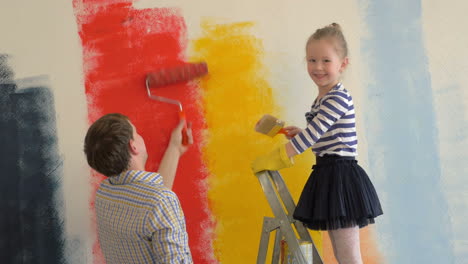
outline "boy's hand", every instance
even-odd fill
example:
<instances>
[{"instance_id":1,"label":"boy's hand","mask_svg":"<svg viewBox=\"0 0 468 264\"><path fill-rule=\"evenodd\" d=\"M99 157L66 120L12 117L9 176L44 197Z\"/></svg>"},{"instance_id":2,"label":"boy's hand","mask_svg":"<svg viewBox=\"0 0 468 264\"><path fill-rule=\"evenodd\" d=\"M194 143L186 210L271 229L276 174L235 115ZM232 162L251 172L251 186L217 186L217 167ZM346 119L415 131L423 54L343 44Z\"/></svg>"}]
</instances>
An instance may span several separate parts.
<instances>
[{"instance_id":1,"label":"boy's hand","mask_svg":"<svg viewBox=\"0 0 468 264\"><path fill-rule=\"evenodd\" d=\"M177 126L172 132L170 141L169 146L177 149L181 155L185 153L190 145L193 144L193 137L191 128L192 124L191 123L187 123L187 130L188 144L186 145L182 144L182 131L184 127L185 120L181 120Z\"/></svg>"}]
</instances>

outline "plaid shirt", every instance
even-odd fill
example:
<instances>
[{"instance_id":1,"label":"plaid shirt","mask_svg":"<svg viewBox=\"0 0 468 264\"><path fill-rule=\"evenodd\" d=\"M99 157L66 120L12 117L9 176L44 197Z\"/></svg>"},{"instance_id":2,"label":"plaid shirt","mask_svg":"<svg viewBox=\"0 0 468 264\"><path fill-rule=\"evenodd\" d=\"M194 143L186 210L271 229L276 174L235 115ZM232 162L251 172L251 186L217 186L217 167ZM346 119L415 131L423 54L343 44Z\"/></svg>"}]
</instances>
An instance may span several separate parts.
<instances>
[{"instance_id":1,"label":"plaid shirt","mask_svg":"<svg viewBox=\"0 0 468 264\"><path fill-rule=\"evenodd\" d=\"M156 173L140 171L126 171L118 175L107 179L102 182L96 193L95 206L99 240L101 248L108 264L122 263L126 264L147 263L193 263L189 247L184 216L177 196L170 190L163 186L162 177Z\"/></svg>"}]
</instances>

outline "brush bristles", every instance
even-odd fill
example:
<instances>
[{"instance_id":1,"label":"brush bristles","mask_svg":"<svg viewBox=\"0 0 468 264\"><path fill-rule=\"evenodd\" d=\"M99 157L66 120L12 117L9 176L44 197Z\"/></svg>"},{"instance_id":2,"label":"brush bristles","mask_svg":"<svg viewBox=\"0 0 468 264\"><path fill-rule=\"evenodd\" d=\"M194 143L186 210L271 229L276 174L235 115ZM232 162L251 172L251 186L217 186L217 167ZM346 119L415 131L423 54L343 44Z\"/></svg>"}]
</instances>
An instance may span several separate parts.
<instances>
[{"instance_id":1,"label":"brush bristles","mask_svg":"<svg viewBox=\"0 0 468 264\"><path fill-rule=\"evenodd\" d=\"M279 132L284 125L284 121L282 121L268 114L265 114L257 123L255 129L257 132L273 137Z\"/></svg>"}]
</instances>

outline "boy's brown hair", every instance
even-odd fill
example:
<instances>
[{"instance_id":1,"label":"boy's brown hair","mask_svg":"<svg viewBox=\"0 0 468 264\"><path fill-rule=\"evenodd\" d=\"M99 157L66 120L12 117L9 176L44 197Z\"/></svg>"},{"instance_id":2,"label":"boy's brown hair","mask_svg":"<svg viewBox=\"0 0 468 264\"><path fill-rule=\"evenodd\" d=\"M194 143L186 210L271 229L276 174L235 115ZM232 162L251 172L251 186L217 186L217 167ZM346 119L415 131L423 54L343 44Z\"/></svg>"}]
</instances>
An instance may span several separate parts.
<instances>
[{"instance_id":1,"label":"boy's brown hair","mask_svg":"<svg viewBox=\"0 0 468 264\"><path fill-rule=\"evenodd\" d=\"M120 114L115 113L105 115L93 123L88 130L85 138L84 149L88 163L95 170L104 175L109 177L117 175L128 169L131 156L130 154L129 143L133 138L133 129L127 116Z\"/></svg>"}]
</instances>

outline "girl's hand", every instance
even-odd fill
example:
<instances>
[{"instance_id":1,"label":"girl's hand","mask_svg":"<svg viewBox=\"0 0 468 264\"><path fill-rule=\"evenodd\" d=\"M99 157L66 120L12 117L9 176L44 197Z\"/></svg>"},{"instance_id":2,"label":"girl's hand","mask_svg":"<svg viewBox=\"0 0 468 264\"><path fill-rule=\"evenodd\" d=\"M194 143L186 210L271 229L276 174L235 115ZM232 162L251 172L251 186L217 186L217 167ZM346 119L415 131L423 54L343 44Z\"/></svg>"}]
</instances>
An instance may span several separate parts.
<instances>
[{"instance_id":1,"label":"girl's hand","mask_svg":"<svg viewBox=\"0 0 468 264\"><path fill-rule=\"evenodd\" d=\"M302 132L302 129L298 127L294 126L289 126L282 128L284 129L286 133L285 135L288 140L292 138L298 134L298 133Z\"/></svg>"}]
</instances>

